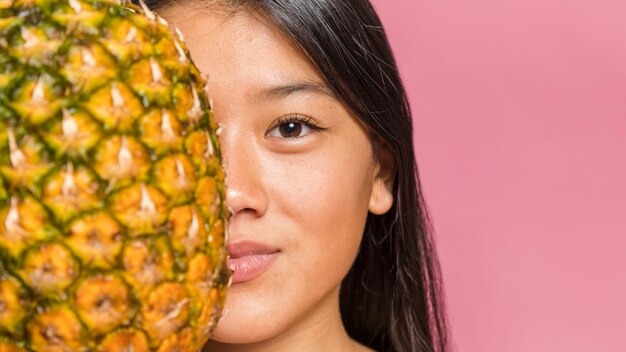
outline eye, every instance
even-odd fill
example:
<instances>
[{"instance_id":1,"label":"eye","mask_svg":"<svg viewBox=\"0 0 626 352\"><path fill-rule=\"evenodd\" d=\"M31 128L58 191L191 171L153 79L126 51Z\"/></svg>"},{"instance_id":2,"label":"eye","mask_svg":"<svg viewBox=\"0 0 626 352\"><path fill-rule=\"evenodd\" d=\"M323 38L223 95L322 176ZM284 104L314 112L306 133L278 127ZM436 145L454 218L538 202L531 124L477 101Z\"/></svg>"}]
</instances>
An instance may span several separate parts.
<instances>
[{"instance_id":1,"label":"eye","mask_svg":"<svg viewBox=\"0 0 626 352\"><path fill-rule=\"evenodd\" d=\"M317 132L325 129L315 123L313 119L307 116L295 114L279 117L266 134L266 137L273 137L291 139L295 139L303 137L313 132Z\"/></svg>"}]
</instances>

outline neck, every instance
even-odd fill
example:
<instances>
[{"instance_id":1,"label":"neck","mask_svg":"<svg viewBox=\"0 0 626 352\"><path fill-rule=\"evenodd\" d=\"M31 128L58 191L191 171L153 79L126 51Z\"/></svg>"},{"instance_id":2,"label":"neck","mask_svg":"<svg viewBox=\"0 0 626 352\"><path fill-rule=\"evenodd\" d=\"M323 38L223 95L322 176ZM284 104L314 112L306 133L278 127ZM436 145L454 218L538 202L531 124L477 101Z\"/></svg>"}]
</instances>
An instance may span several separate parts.
<instances>
[{"instance_id":1,"label":"neck","mask_svg":"<svg viewBox=\"0 0 626 352\"><path fill-rule=\"evenodd\" d=\"M229 352L269 352L298 351L302 352L317 351L361 351L362 346L359 345L348 336L341 320L339 305L339 287L334 290L315 307L314 311L305 313L303 318L278 335L266 340L247 344L231 344L210 340L205 346L203 351L208 352L212 351Z\"/></svg>"}]
</instances>

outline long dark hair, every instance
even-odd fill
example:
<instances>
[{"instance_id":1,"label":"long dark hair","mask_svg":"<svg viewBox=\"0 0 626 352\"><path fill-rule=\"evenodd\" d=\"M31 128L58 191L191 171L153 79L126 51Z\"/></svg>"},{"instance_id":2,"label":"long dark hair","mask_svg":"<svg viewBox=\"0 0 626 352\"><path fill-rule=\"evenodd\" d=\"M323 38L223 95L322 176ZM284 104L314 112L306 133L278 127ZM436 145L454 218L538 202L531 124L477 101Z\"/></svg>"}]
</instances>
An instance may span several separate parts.
<instances>
[{"instance_id":1,"label":"long dark hair","mask_svg":"<svg viewBox=\"0 0 626 352\"><path fill-rule=\"evenodd\" d=\"M414 152L411 114L405 91L385 32L379 18L368 0L220 0L219 3L237 8L242 6L262 14L295 42L317 67L329 86L356 114L374 135L373 146L377 150L378 140L387 145L394 153L397 168L394 189L394 206L384 215L368 215L364 236L357 258L341 285L340 306L343 322L349 335L364 345L381 352L437 351L444 352L449 350L448 334L439 264L432 235L432 230L422 194ZM156 10L173 4L196 0L147 0L147 5Z\"/></svg>"}]
</instances>

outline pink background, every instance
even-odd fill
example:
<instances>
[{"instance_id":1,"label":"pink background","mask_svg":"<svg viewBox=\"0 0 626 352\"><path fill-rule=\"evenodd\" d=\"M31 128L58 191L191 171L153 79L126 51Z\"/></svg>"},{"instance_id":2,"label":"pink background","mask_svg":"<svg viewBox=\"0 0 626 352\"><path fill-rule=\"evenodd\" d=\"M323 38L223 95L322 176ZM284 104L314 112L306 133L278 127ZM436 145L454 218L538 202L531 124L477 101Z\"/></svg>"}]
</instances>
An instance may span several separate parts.
<instances>
[{"instance_id":1,"label":"pink background","mask_svg":"<svg viewBox=\"0 0 626 352\"><path fill-rule=\"evenodd\" d=\"M460 352L497 351L626 352L626 0L374 0L389 33L414 110L417 156L426 196L437 233L455 350Z\"/></svg>"}]
</instances>

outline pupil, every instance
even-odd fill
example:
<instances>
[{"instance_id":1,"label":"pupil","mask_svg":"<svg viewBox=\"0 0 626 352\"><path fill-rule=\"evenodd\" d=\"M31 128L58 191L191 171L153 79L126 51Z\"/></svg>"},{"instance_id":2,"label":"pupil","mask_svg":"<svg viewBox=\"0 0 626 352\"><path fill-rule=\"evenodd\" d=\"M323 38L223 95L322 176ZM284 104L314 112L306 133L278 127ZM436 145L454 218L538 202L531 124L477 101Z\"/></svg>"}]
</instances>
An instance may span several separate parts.
<instances>
[{"instance_id":1,"label":"pupil","mask_svg":"<svg viewBox=\"0 0 626 352\"><path fill-rule=\"evenodd\" d=\"M280 128L281 134L284 137L291 137L298 136L300 133L302 128L301 124L294 122L290 122L288 123L282 124Z\"/></svg>"}]
</instances>

